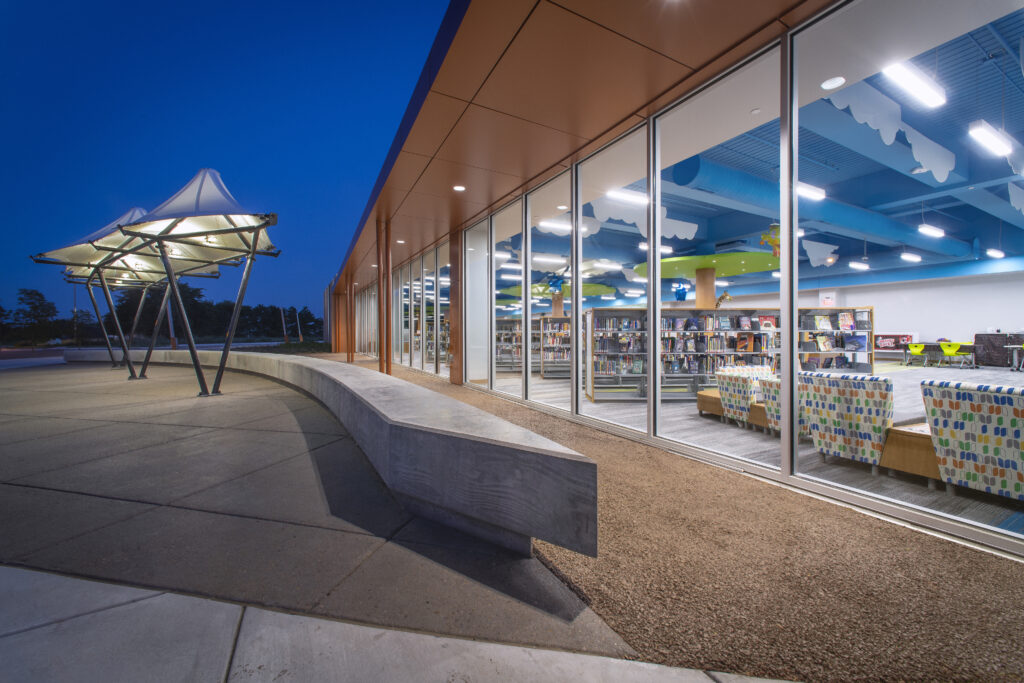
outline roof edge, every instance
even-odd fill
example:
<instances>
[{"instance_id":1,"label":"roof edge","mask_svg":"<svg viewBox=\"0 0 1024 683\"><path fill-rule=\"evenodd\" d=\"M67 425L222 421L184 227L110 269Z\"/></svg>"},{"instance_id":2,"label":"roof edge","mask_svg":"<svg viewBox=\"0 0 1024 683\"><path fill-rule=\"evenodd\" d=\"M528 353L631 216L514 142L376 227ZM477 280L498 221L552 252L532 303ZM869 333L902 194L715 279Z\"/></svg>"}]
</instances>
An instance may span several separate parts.
<instances>
[{"instance_id":1,"label":"roof edge","mask_svg":"<svg viewBox=\"0 0 1024 683\"><path fill-rule=\"evenodd\" d=\"M349 260L361 235L367 220L374 207L386 181L444 61L467 10L471 0L450 0L449 4L411 97L364 209L340 267L331 282L331 289L333 290Z\"/></svg>"}]
</instances>

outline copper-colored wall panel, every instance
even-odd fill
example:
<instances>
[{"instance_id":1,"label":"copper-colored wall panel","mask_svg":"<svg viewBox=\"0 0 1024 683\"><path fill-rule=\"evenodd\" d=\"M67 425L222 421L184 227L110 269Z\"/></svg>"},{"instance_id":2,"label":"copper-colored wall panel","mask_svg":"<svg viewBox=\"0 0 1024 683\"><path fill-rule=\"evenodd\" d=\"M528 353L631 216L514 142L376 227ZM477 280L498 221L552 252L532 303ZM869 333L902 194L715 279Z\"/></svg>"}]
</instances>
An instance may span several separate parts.
<instances>
[{"instance_id":1,"label":"copper-colored wall panel","mask_svg":"<svg viewBox=\"0 0 1024 683\"><path fill-rule=\"evenodd\" d=\"M588 139L600 134L612 122L626 118L640 103L648 101L690 73L689 69L640 45L561 8L545 2L538 7L480 91L475 103Z\"/></svg>"},{"instance_id":2,"label":"copper-colored wall panel","mask_svg":"<svg viewBox=\"0 0 1024 683\"><path fill-rule=\"evenodd\" d=\"M435 158L428 166L414 189L415 192L432 195L460 203L466 201L472 204L487 205L521 185L524 180L518 176L505 174L476 167ZM457 193L452 188L456 185L461 185L467 188L463 193Z\"/></svg>"},{"instance_id":3,"label":"copper-colored wall panel","mask_svg":"<svg viewBox=\"0 0 1024 683\"><path fill-rule=\"evenodd\" d=\"M399 154L386 182L386 186L390 189L403 190L411 190L430 160L430 156L407 152L403 149Z\"/></svg>"},{"instance_id":4,"label":"copper-colored wall panel","mask_svg":"<svg viewBox=\"0 0 1024 683\"><path fill-rule=\"evenodd\" d=\"M421 249L447 233L450 225L461 223L473 214L486 208L486 204L480 204L452 197L441 197L415 192L410 192L395 218L394 227L396 237L406 236L410 244L416 242ZM399 230L400 218L402 223L412 218L415 232L411 234Z\"/></svg>"},{"instance_id":5,"label":"copper-colored wall panel","mask_svg":"<svg viewBox=\"0 0 1024 683\"><path fill-rule=\"evenodd\" d=\"M617 0L557 0L558 3L612 30L622 34L693 69L698 68L730 46L774 20L793 6L793 0L759 0L740 3L717 0L688 0L684 2L666 2L662 0L647 0L628 2Z\"/></svg>"},{"instance_id":6,"label":"copper-colored wall panel","mask_svg":"<svg viewBox=\"0 0 1024 683\"><path fill-rule=\"evenodd\" d=\"M402 148L404 152L425 155L429 157L434 155L468 105L466 101L457 99L432 91L427 94L413 126Z\"/></svg>"},{"instance_id":7,"label":"copper-colored wall panel","mask_svg":"<svg viewBox=\"0 0 1024 683\"><path fill-rule=\"evenodd\" d=\"M513 175L525 180L541 172L586 142L584 138L574 136L534 123L475 105L471 105L436 155L440 158Z\"/></svg>"},{"instance_id":8,"label":"copper-colored wall panel","mask_svg":"<svg viewBox=\"0 0 1024 683\"><path fill-rule=\"evenodd\" d=\"M491 0L471 3L431 89L460 99L470 101L535 4L537 0Z\"/></svg>"}]
</instances>

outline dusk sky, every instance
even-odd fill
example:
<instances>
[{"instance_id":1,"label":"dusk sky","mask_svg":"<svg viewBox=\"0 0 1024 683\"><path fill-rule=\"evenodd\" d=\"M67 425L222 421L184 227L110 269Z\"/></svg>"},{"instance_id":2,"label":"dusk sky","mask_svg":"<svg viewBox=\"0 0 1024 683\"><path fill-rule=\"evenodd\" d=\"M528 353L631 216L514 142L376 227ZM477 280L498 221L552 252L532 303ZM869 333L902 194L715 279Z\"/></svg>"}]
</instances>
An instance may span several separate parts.
<instances>
[{"instance_id":1,"label":"dusk sky","mask_svg":"<svg viewBox=\"0 0 1024 683\"><path fill-rule=\"evenodd\" d=\"M62 316L70 315L73 285L64 283L60 267L32 263L29 255L69 245L113 220L135 205L150 211L186 184L201 167L215 168L244 208L278 213L278 225L268 233L283 253L276 259L258 258L245 302L300 307L322 314L322 292L340 265L448 5L444 0L409 0L397 3L305 2L44 3L13 0L0 6L1 158L0 194L5 214L0 265L0 306L15 309L18 288L36 288L57 304ZM242 269L224 268L220 280L190 280L214 300L234 299ZM78 306L88 305L80 292Z\"/></svg>"}]
</instances>

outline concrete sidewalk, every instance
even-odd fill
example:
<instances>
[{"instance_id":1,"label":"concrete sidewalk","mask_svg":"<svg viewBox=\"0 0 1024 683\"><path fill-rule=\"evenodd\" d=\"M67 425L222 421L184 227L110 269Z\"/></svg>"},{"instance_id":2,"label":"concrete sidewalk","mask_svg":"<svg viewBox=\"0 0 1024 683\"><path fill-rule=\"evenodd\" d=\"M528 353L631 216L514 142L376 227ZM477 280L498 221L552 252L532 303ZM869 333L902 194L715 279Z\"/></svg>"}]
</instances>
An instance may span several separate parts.
<instances>
[{"instance_id":1,"label":"concrete sidewalk","mask_svg":"<svg viewBox=\"0 0 1024 683\"><path fill-rule=\"evenodd\" d=\"M644 681L733 682L743 678L598 656L512 646L378 628L292 614L161 591L153 591L63 577L35 571L0 566L0 658L4 681L66 681L106 683L113 681L472 681Z\"/></svg>"}]
</instances>

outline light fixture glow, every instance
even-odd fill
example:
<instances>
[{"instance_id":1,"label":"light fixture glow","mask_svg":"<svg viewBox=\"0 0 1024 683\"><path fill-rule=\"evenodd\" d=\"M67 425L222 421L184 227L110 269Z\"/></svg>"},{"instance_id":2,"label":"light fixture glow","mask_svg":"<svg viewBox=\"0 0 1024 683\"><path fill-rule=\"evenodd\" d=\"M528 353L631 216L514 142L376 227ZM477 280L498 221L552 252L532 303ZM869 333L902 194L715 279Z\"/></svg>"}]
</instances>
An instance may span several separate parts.
<instances>
[{"instance_id":1,"label":"light fixture glow","mask_svg":"<svg viewBox=\"0 0 1024 683\"><path fill-rule=\"evenodd\" d=\"M771 274L773 278L781 279L781 272L779 271L773 271Z\"/></svg>"},{"instance_id":2,"label":"light fixture glow","mask_svg":"<svg viewBox=\"0 0 1024 683\"><path fill-rule=\"evenodd\" d=\"M592 267L596 269L609 271L614 270L620 270L622 267L622 265L618 263L607 261L600 261L592 264Z\"/></svg>"},{"instance_id":3,"label":"light fixture glow","mask_svg":"<svg viewBox=\"0 0 1024 683\"><path fill-rule=\"evenodd\" d=\"M395 243L400 244L405 244L405 240L399 240L401 239L395 241L397 242Z\"/></svg>"},{"instance_id":4,"label":"light fixture glow","mask_svg":"<svg viewBox=\"0 0 1024 683\"><path fill-rule=\"evenodd\" d=\"M802 182L797 182L796 187L797 194L813 201L820 201L826 197L826 193L824 189Z\"/></svg>"},{"instance_id":5,"label":"light fixture glow","mask_svg":"<svg viewBox=\"0 0 1024 683\"><path fill-rule=\"evenodd\" d=\"M466 189L466 187L461 185L455 185L454 187L453 185L453 190L457 192L464 192Z\"/></svg>"},{"instance_id":6,"label":"light fixture glow","mask_svg":"<svg viewBox=\"0 0 1024 683\"><path fill-rule=\"evenodd\" d=\"M523 280L523 276L509 273L503 273L500 275L500 279L506 280L521 281Z\"/></svg>"},{"instance_id":7,"label":"light fixture glow","mask_svg":"<svg viewBox=\"0 0 1024 683\"><path fill-rule=\"evenodd\" d=\"M494 251L494 259L508 259L512 257L512 254L502 251Z\"/></svg>"},{"instance_id":8,"label":"light fixture glow","mask_svg":"<svg viewBox=\"0 0 1024 683\"><path fill-rule=\"evenodd\" d=\"M820 87L824 90L833 90L840 87L846 83L846 79L842 76L836 76L827 79L821 83Z\"/></svg>"},{"instance_id":9,"label":"light fixture glow","mask_svg":"<svg viewBox=\"0 0 1024 683\"><path fill-rule=\"evenodd\" d=\"M1007 156L1012 152L1013 146L1011 141L1006 134L996 129L985 120L977 120L970 125L969 130L969 134L980 144L994 154L998 156Z\"/></svg>"},{"instance_id":10,"label":"light fixture glow","mask_svg":"<svg viewBox=\"0 0 1024 683\"><path fill-rule=\"evenodd\" d=\"M805 231L802 229L798 229L797 231L797 235L798 237L802 237L805 235Z\"/></svg>"},{"instance_id":11,"label":"light fixture glow","mask_svg":"<svg viewBox=\"0 0 1024 683\"><path fill-rule=\"evenodd\" d=\"M923 223L919 225L918 230L920 233L933 238L940 238L945 236L944 230L938 227Z\"/></svg>"},{"instance_id":12,"label":"light fixture glow","mask_svg":"<svg viewBox=\"0 0 1024 683\"><path fill-rule=\"evenodd\" d=\"M606 192L606 196L611 199L625 203L643 206L648 205L648 199L646 194L634 191L614 189Z\"/></svg>"},{"instance_id":13,"label":"light fixture glow","mask_svg":"<svg viewBox=\"0 0 1024 683\"><path fill-rule=\"evenodd\" d=\"M673 249L669 246L663 245L659 247L659 252L663 254L669 254L673 253ZM649 247L648 243L645 240L644 242L640 242L638 246L640 250L647 251Z\"/></svg>"},{"instance_id":14,"label":"light fixture glow","mask_svg":"<svg viewBox=\"0 0 1024 683\"><path fill-rule=\"evenodd\" d=\"M545 219L538 222L538 227L567 233L571 231L571 224L563 221Z\"/></svg>"},{"instance_id":15,"label":"light fixture glow","mask_svg":"<svg viewBox=\"0 0 1024 683\"><path fill-rule=\"evenodd\" d=\"M533 256L533 262L536 263L554 264L563 265L566 263L566 259L561 257L543 256Z\"/></svg>"},{"instance_id":16,"label":"light fixture glow","mask_svg":"<svg viewBox=\"0 0 1024 683\"><path fill-rule=\"evenodd\" d=\"M716 286L725 287L723 286L727 286L731 283L729 281L721 280L716 280L715 283Z\"/></svg>"},{"instance_id":17,"label":"light fixture glow","mask_svg":"<svg viewBox=\"0 0 1024 683\"><path fill-rule=\"evenodd\" d=\"M903 252L900 254L900 258L905 261L912 262L916 263L921 261L922 257L918 254L913 252Z\"/></svg>"},{"instance_id":18,"label":"light fixture glow","mask_svg":"<svg viewBox=\"0 0 1024 683\"><path fill-rule=\"evenodd\" d=\"M990 248L986 250L986 255L992 258L999 259L1004 258L1005 254L1002 250L994 248Z\"/></svg>"},{"instance_id":19,"label":"light fixture glow","mask_svg":"<svg viewBox=\"0 0 1024 683\"><path fill-rule=\"evenodd\" d=\"M563 211L568 210L569 207L566 205L559 205L555 208L557 208L557 210Z\"/></svg>"},{"instance_id":20,"label":"light fixture glow","mask_svg":"<svg viewBox=\"0 0 1024 683\"><path fill-rule=\"evenodd\" d=\"M499 266L499 268L513 270L517 270L521 271L523 269L523 265L519 263L509 263L507 262Z\"/></svg>"},{"instance_id":21,"label":"light fixture glow","mask_svg":"<svg viewBox=\"0 0 1024 683\"><path fill-rule=\"evenodd\" d=\"M883 72L886 76L927 107L932 108L945 104L946 100L945 90L930 77L909 61L905 62L892 64L884 68Z\"/></svg>"},{"instance_id":22,"label":"light fixture glow","mask_svg":"<svg viewBox=\"0 0 1024 683\"><path fill-rule=\"evenodd\" d=\"M634 289L630 288L632 289L627 289L623 292L625 296L632 297L638 297L646 295L646 291L641 289Z\"/></svg>"},{"instance_id":23,"label":"light fixture glow","mask_svg":"<svg viewBox=\"0 0 1024 683\"><path fill-rule=\"evenodd\" d=\"M850 261L848 265L851 269L864 271L870 269L870 265L863 261Z\"/></svg>"},{"instance_id":24,"label":"light fixture glow","mask_svg":"<svg viewBox=\"0 0 1024 683\"><path fill-rule=\"evenodd\" d=\"M613 295L602 295L599 297L603 300L615 300L616 297Z\"/></svg>"}]
</instances>

